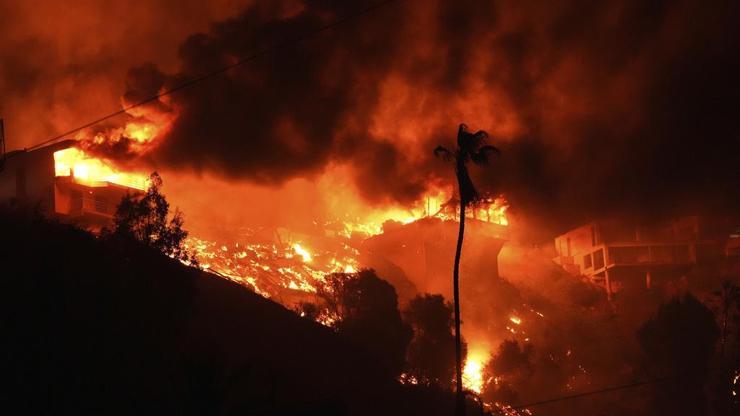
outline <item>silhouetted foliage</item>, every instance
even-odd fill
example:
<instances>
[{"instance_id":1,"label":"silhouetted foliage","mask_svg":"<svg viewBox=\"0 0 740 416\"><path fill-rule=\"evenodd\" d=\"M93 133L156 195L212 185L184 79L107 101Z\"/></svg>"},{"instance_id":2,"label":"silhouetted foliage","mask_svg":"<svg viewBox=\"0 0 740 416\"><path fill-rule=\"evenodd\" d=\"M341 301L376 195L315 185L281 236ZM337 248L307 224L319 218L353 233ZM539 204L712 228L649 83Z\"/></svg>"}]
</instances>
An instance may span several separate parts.
<instances>
[{"instance_id":1,"label":"silhouetted foliage","mask_svg":"<svg viewBox=\"0 0 740 416\"><path fill-rule=\"evenodd\" d=\"M391 376L397 377L404 367L406 350L412 335L412 329L402 320L398 307L397 296L393 286L378 277L373 270L363 270L357 273L338 273L327 276L327 286L319 289L318 295L324 302L329 315L334 321L336 330L360 348L365 349L376 357L379 365Z\"/></svg>"},{"instance_id":2,"label":"silhouetted foliage","mask_svg":"<svg viewBox=\"0 0 740 416\"><path fill-rule=\"evenodd\" d=\"M709 307L713 310L720 332L717 361L716 359L717 370L710 375L708 394L710 405L714 412L719 415L730 415L736 413L740 410L740 397L736 394L740 387L740 382L735 381L736 373L740 367L740 287L730 280L724 280L718 290L713 291L709 297Z\"/></svg>"},{"instance_id":3,"label":"silhouetted foliage","mask_svg":"<svg viewBox=\"0 0 740 416\"><path fill-rule=\"evenodd\" d=\"M729 280L725 280L722 284L720 289L713 292L711 299L716 307L716 314L720 331L720 358L729 362L737 362L740 357L740 287Z\"/></svg>"},{"instance_id":4,"label":"silhouetted foliage","mask_svg":"<svg viewBox=\"0 0 740 416\"><path fill-rule=\"evenodd\" d=\"M511 374L519 372L528 373L531 369L532 346L529 344L522 346L517 340L505 340L499 347L497 353L492 359L489 364L492 374Z\"/></svg>"},{"instance_id":5,"label":"silhouetted foliage","mask_svg":"<svg viewBox=\"0 0 740 416\"><path fill-rule=\"evenodd\" d=\"M407 363L406 374L416 379L420 384L435 385L449 388L454 380L455 364L454 354L455 350L455 341L453 332L453 314L452 305L444 301L444 298L440 295L423 294L416 297L410 301L408 306L404 311L404 319L413 327L414 335L407 352Z\"/></svg>"},{"instance_id":6,"label":"silhouetted foliage","mask_svg":"<svg viewBox=\"0 0 740 416\"><path fill-rule=\"evenodd\" d=\"M454 151L441 146L434 149L434 155L443 159L455 162L455 170L459 187L459 196L462 204L467 205L475 202L480 199L479 193L474 185L467 169L467 163L472 162L478 165L483 165L488 163L491 155L497 155L501 153L496 147L486 144L486 140L488 136L487 132L480 130L474 133L468 132L466 124L460 124L457 137L457 147Z\"/></svg>"},{"instance_id":7,"label":"silhouetted foliage","mask_svg":"<svg viewBox=\"0 0 740 416\"><path fill-rule=\"evenodd\" d=\"M132 239L143 243L171 257L197 265L194 255L189 252L183 243L189 234L183 228L183 219L180 211L176 210L170 219L169 204L165 197L160 191L163 182L159 174L155 172L150 175L150 184L146 192L142 194L128 194L123 197L117 208L114 218L114 227L112 232L114 236Z\"/></svg>"},{"instance_id":8,"label":"silhouetted foliage","mask_svg":"<svg viewBox=\"0 0 740 416\"><path fill-rule=\"evenodd\" d=\"M302 301L298 303L294 309L298 315L309 320L314 321L318 321L321 316L321 311L316 304L309 302Z\"/></svg>"},{"instance_id":9,"label":"silhouetted foliage","mask_svg":"<svg viewBox=\"0 0 740 416\"><path fill-rule=\"evenodd\" d=\"M655 377L675 377L675 379L655 384L653 402L655 415L697 415L706 413L706 401L703 390L719 334L713 313L689 293L681 297L675 297L660 307L656 315L643 324L637 333L638 340L647 357L647 369Z\"/></svg>"},{"instance_id":10,"label":"silhouetted foliage","mask_svg":"<svg viewBox=\"0 0 740 416\"><path fill-rule=\"evenodd\" d=\"M497 401L507 403L515 403L519 394L517 390L527 383L527 379L531 376L534 370L533 355L533 348L531 344L521 345L517 340L505 340L499 347L496 353L486 365L484 372L484 379L488 380L484 387L483 396L487 401Z\"/></svg>"}]
</instances>

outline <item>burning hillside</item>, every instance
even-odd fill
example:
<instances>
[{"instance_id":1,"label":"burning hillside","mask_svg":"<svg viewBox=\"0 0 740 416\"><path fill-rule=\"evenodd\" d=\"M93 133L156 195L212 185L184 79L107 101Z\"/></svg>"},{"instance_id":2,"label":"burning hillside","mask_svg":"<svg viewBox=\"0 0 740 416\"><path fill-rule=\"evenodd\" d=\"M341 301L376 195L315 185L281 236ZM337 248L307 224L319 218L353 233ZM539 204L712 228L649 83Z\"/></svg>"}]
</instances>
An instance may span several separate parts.
<instances>
[{"instance_id":1,"label":"burning hillside","mask_svg":"<svg viewBox=\"0 0 740 416\"><path fill-rule=\"evenodd\" d=\"M75 6L27 5L23 2L0 3L0 108L16 151L6 153L1 119L0 197L95 232L113 224L117 231L97 233L101 245L132 237L190 266L237 284L356 341L403 355L404 342L417 354L388 366L405 386L463 387L500 412L516 414L509 406L578 393L599 386L639 384L642 374L656 379L685 363L716 363L731 369L737 382L737 354L733 355L733 285L724 286L720 297L717 280L738 280L737 237L723 229L698 239L700 221L672 221L671 218L705 216L738 228L736 100L739 5L729 2L707 8L701 1L531 4L527 2L453 1L150 1L145 5L89 0ZM697 415L712 376L700 377L689 395L678 388L638 399L604 399L601 408L617 414L647 414L648 402L670 409L665 397L695 397ZM377 300L385 316L365 304L345 308L362 324L348 330L331 298L349 280ZM652 239L641 224L670 223L671 238ZM687 339L670 331L683 321L694 331ZM458 388L458 414L464 413L463 388Z\"/></svg>"},{"instance_id":2,"label":"burning hillside","mask_svg":"<svg viewBox=\"0 0 740 416\"><path fill-rule=\"evenodd\" d=\"M318 233L300 233L283 227L273 228L240 228L229 233L228 239L214 240L191 234L185 246L193 252L201 268L235 282L291 308L295 308L302 302L311 302L316 293L324 288L326 276L335 273L353 273L364 267L386 268L386 264L398 264L406 272L405 282L399 282L396 275L389 279L402 291L403 284L415 285L408 278L419 282L419 260L404 263L389 256L382 265L376 262L387 256L384 246L413 244L414 238L406 236L404 230L417 230L425 241L451 241L458 218L458 202L447 192L436 190L428 193L411 207L390 207L363 218L319 222L313 221ZM132 188L133 193L148 186L144 174L127 171L126 165L104 157L100 149L115 148L122 141L121 130L108 137L101 133L94 135L92 139L83 137L80 146L60 150L54 153L55 173L58 177L68 177L92 187L97 183L111 183ZM501 247L509 221L506 214L508 204L503 197L481 199L465 214L473 223L472 233L488 234L494 247ZM465 384L473 391L480 392L482 388L482 366L490 352L484 347L488 342L478 342L475 355L471 355L467 361ZM426 290L439 291L450 297L446 273L436 273L436 278L429 275ZM144 147L130 147L126 153L144 155L153 138L145 135L157 131L153 129L139 129L138 143ZM448 258L452 250L451 244L434 248L437 258ZM429 265L424 268L437 267L441 270L450 270L451 264ZM402 301L407 301L415 291L403 293ZM337 212L330 214L337 218L348 217L346 213ZM486 223L491 229L480 228Z\"/></svg>"}]
</instances>

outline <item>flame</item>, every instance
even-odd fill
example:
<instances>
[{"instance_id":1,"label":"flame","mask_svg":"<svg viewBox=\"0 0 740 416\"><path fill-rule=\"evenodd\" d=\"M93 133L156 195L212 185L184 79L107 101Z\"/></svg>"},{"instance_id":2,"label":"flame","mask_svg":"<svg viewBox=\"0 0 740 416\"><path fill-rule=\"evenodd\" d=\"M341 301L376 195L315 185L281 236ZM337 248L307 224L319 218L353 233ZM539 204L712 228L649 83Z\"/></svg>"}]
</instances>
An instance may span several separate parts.
<instances>
[{"instance_id":1,"label":"flame","mask_svg":"<svg viewBox=\"0 0 740 416\"><path fill-rule=\"evenodd\" d=\"M467 389L479 394L481 393L484 384L483 375L484 366L489 354L486 349L479 347L474 348L470 347L463 371L463 386Z\"/></svg>"},{"instance_id":2,"label":"flame","mask_svg":"<svg viewBox=\"0 0 740 416\"><path fill-rule=\"evenodd\" d=\"M251 288L256 292L266 297L280 299L285 290L306 293L314 293L325 284L325 275L338 272L353 273L359 269L358 261L359 251L346 243L340 244L330 251L316 249L309 251L305 243L284 244L279 241L273 242L240 242L226 245L192 236L186 240L187 248L194 251L201 267L205 270ZM251 236L255 235L255 230L246 230L245 235Z\"/></svg>"},{"instance_id":3,"label":"flame","mask_svg":"<svg viewBox=\"0 0 740 416\"><path fill-rule=\"evenodd\" d=\"M124 135L130 139L140 144L145 145L151 143L160 131L159 127L152 123L131 122L126 125L124 129Z\"/></svg>"},{"instance_id":4,"label":"flame","mask_svg":"<svg viewBox=\"0 0 740 416\"><path fill-rule=\"evenodd\" d=\"M92 157L80 149L73 147L64 149L54 152L55 170L55 176L60 177L72 177L76 181L91 186L100 186L101 184L110 183L142 190L146 189L148 185L148 176L142 174L122 172L118 170L109 163L104 160Z\"/></svg>"},{"instance_id":5,"label":"flame","mask_svg":"<svg viewBox=\"0 0 740 416\"><path fill-rule=\"evenodd\" d=\"M91 136L89 132L85 131L79 133L76 138L85 148L104 145L111 146L119 143L125 141L128 150L140 155L144 154L150 149L162 132L169 127L169 121L164 121L160 124L156 124L151 121L141 119L139 120L127 122L123 127L114 128L104 132L98 132Z\"/></svg>"},{"instance_id":6,"label":"flame","mask_svg":"<svg viewBox=\"0 0 740 416\"><path fill-rule=\"evenodd\" d=\"M354 233L371 236L383 233L383 224L389 221L393 221L403 224L408 224L423 218L431 217L451 221L458 221L459 214L457 206L452 199L450 192L438 189L434 189L424 194L417 202L410 207L404 207L390 206L369 215L362 220L344 222L344 233L347 237ZM509 220L507 214L509 203L502 195L494 198L486 198L467 210L466 217L489 223L505 226L509 226Z\"/></svg>"},{"instance_id":7,"label":"flame","mask_svg":"<svg viewBox=\"0 0 740 416\"><path fill-rule=\"evenodd\" d=\"M312 262L312 257L311 253L301 246L301 245L297 243L293 245L293 249L296 253L302 257L304 263L308 263Z\"/></svg>"},{"instance_id":8,"label":"flame","mask_svg":"<svg viewBox=\"0 0 740 416\"><path fill-rule=\"evenodd\" d=\"M406 224L429 217L456 222L454 202L450 203L450 193L436 189L429 192L409 208L393 206L373 210L362 217L351 218L347 216L342 220L314 223L326 231L322 237L301 236L300 241L282 237L271 231L267 241L259 241L255 236L261 233L256 230L244 229L239 233L245 236L241 241L227 243L205 240L192 234L186 244L193 250L202 268L208 271L248 287L264 296L278 301L289 307L301 293L314 294L326 284L325 276L333 272L354 273L360 269L360 245L364 239L384 232L384 225L388 220ZM508 204L503 196L485 201L476 207L478 212L470 212L471 219L483 212L488 213L478 220L502 225L507 224L506 211ZM478 366L479 373L482 365L473 355L467 366ZM479 390L481 384L479 375L475 384ZM325 320L324 324L333 324Z\"/></svg>"}]
</instances>

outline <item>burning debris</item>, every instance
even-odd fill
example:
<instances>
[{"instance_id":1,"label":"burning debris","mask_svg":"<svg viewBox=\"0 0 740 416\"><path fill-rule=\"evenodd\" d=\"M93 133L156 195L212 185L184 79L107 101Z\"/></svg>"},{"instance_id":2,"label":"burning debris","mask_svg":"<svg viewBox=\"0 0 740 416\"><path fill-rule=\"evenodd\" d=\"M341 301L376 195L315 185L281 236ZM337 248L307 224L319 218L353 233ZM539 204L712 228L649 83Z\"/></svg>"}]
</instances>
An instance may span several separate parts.
<instances>
[{"instance_id":1,"label":"burning debris","mask_svg":"<svg viewBox=\"0 0 740 416\"><path fill-rule=\"evenodd\" d=\"M370 246L365 240L384 235L384 229L395 229L391 224L409 227L416 221L436 221L442 223L456 219L444 208L445 204L439 204L439 210L427 216L429 211L413 210L404 211L393 209L382 215L378 215L368 222L340 222L323 224L324 228L338 230L329 237L323 236L319 237L303 234L295 235L286 229L267 230L263 229L242 229L228 242L209 241L195 236L190 237L187 244L195 253L202 268L247 286L261 294L279 301L284 300L288 307L296 292L316 293L317 287L323 284L325 275L335 273L353 273L364 267L372 267L360 252L366 252ZM501 197L491 200L490 205L480 204L478 211L470 214L471 218L485 211L484 221L490 219L492 224L508 223L505 214L507 206L505 200ZM433 205L432 196L424 201L429 207Z\"/></svg>"}]
</instances>

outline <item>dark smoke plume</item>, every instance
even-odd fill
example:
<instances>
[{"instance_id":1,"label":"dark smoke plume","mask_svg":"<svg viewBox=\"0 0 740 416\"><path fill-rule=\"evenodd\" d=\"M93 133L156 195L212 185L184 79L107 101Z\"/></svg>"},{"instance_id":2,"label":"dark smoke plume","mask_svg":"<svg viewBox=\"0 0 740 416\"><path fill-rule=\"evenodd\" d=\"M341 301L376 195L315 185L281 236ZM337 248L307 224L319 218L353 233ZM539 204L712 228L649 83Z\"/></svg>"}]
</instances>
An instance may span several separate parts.
<instances>
[{"instance_id":1,"label":"dark smoke plume","mask_svg":"<svg viewBox=\"0 0 740 416\"><path fill-rule=\"evenodd\" d=\"M550 6L470 1L392 5L296 46L271 53L225 75L174 95L170 103L180 115L157 155L163 162L269 184L319 173L330 162L351 164L360 191L371 201L409 201L420 196L427 182L451 175L429 157L434 144L450 142L459 120L490 131L505 152L497 166L481 175L492 191L505 192L516 209L547 220L580 221L591 216L640 211L659 211L694 201L688 208L726 208L738 205L738 134L735 128L738 62L738 7L731 3L709 8L693 2L574 2ZM214 25L208 33L191 35L180 49L182 71L165 77L155 69L131 71L136 79L128 93L136 95L138 85L148 85L148 94L229 63L273 42L305 34L363 6L344 2L309 1L293 9L271 2L252 6L236 17Z\"/></svg>"},{"instance_id":2,"label":"dark smoke plume","mask_svg":"<svg viewBox=\"0 0 740 416\"><path fill-rule=\"evenodd\" d=\"M740 24L740 5L736 2L595 2L575 0L555 3L409 0L386 6L302 42L269 53L223 75L170 95L145 110L177 114L173 126L151 155L158 164L272 185L297 177L314 178L330 165L348 165L358 189L370 203L414 201L430 183L452 183L452 172L430 155L434 146L451 144L460 121L489 132L504 154L491 168L477 172L482 189L507 195L513 212L556 230L595 217L615 214L661 216L696 210L737 211L740 206L738 155L740 148L737 125ZM124 100L129 103L236 61L283 40L301 36L367 6L372 1L252 1L237 14L185 39L176 58L163 67L152 53L138 55L159 64L137 65L129 72ZM32 88L44 78L32 59L12 56L14 64L2 67L4 91ZM115 75L109 63L87 64ZM140 48L148 46L138 37Z\"/></svg>"}]
</instances>

